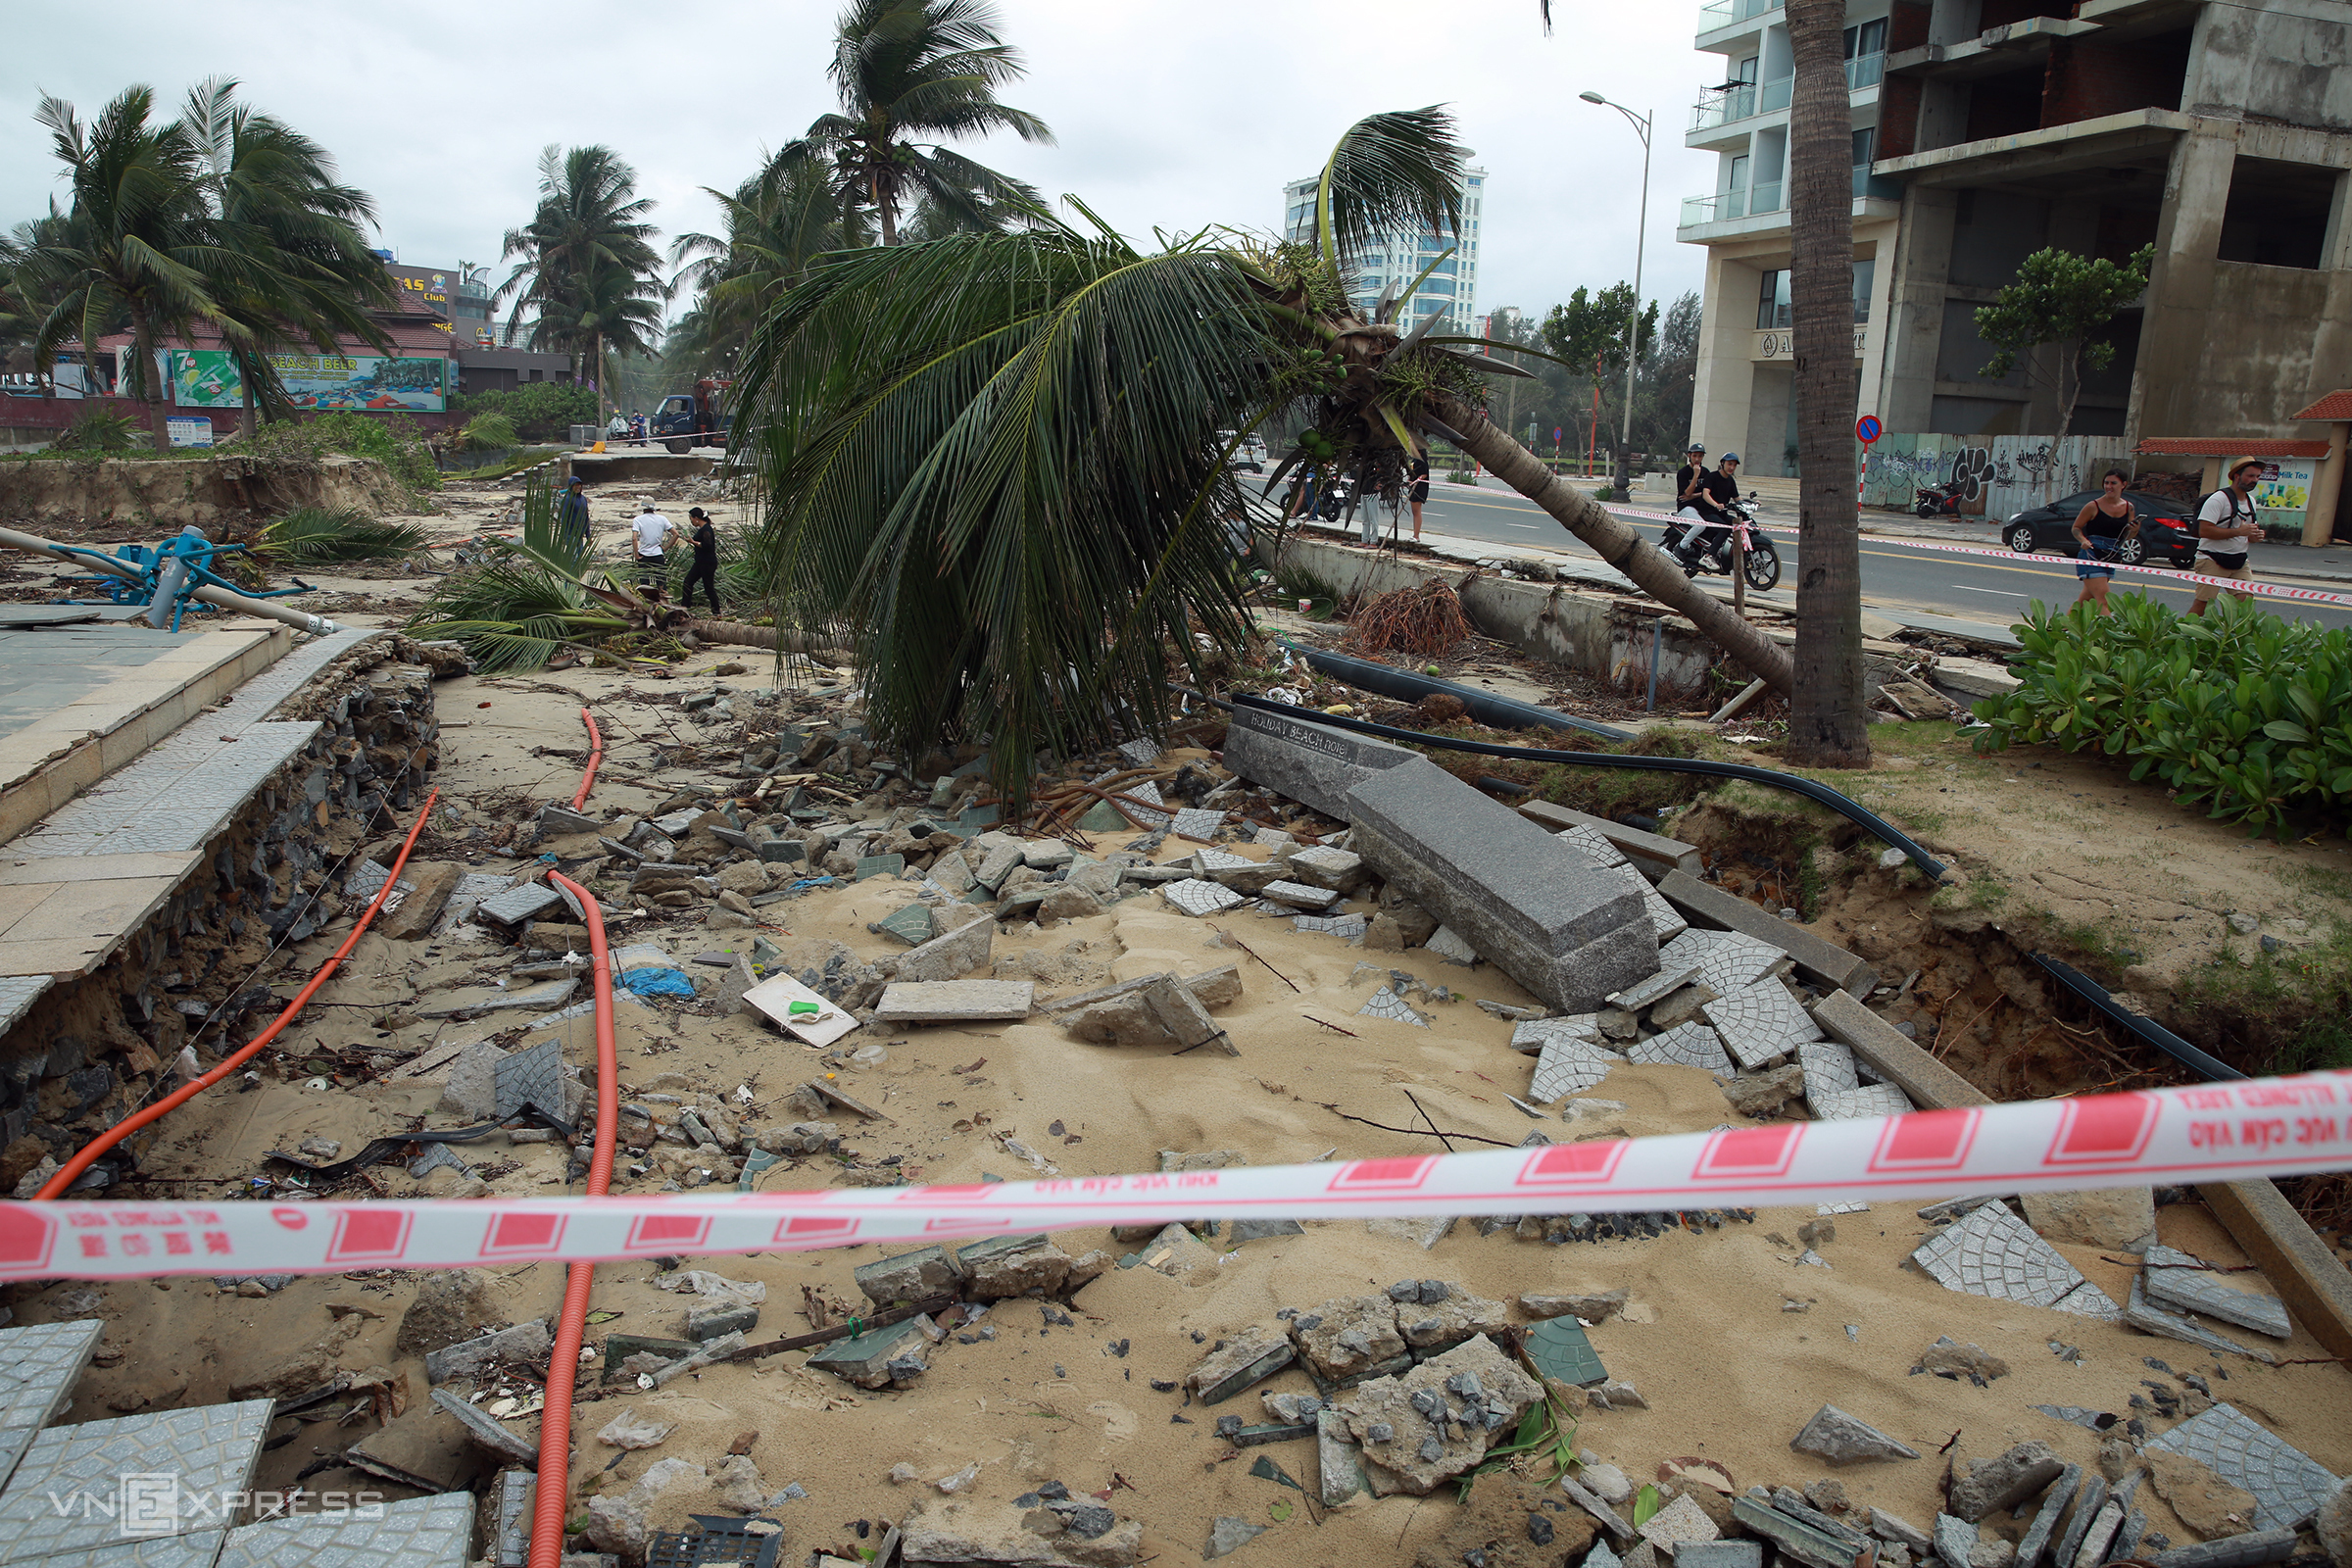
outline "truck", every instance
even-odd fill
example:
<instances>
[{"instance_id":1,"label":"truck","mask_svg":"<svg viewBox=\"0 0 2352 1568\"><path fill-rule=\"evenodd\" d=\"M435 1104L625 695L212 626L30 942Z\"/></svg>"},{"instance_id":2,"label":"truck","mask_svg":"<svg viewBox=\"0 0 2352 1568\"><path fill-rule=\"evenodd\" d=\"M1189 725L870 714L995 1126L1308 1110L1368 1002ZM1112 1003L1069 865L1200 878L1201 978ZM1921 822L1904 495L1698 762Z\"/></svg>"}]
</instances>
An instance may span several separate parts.
<instances>
[{"instance_id":1,"label":"truck","mask_svg":"<svg viewBox=\"0 0 2352 1568\"><path fill-rule=\"evenodd\" d=\"M730 415L724 410L724 394L729 384L711 379L697 380L692 393L674 393L665 397L649 421L648 434L673 455L684 455L694 446L726 447Z\"/></svg>"}]
</instances>

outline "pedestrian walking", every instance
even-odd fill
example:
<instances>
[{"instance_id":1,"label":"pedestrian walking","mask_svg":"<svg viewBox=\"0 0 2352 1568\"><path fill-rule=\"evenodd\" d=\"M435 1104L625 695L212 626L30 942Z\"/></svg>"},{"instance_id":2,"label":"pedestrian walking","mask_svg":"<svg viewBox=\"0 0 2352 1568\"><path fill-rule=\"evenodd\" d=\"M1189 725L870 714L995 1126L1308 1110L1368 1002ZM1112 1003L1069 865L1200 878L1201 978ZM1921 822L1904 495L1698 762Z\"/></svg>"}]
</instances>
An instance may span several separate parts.
<instances>
[{"instance_id":1,"label":"pedestrian walking","mask_svg":"<svg viewBox=\"0 0 2352 1568\"><path fill-rule=\"evenodd\" d=\"M713 524L703 507L690 508L688 539L693 551L693 560L682 596L682 604L689 609L693 606L695 587L698 582L704 585L713 617L721 613L715 583L717 564L716 537Z\"/></svg>"},{"instance_id":2,"label":"pedestrian walking","mask_svg":"<svg viewBox=\"0 0 2352 1568\"><path fill-rule=\"evenodd\" d=\"M2139 525L2134 505L2124 497L2129 478L2120 468L2110 468L2102 478L2102 493L2083 506L2072 526L2079 545L2077 574L2082 584L2076 604L2093 603L2101 615L2113 614L2107 600L2122 540L2138 537Z\"/></svg>"},{"instance_id":3,"label":"pedestrian walking","mask_svg":"<svg viewBox=\"0 0 2352 1568\"><path fill-rule=\"evenodd\" d=\"M2227 469L2228 485L2206 497L2197 514L2197 528L2203 560L2200 570L2205 575L2239 578L2251 578L2247 542L2262 535L2251 494L2267 467L2263 459L2241 456ZM2201 616L2221 589L2211 582L2199 582L2189 613ZM2228 590L2241 600L2252 598L2251 594L2239 589Z\"/></svg>"},{"instance_id":4,"label":"pedestrian walking","mask_svg":"<svg viewBox=\"0 0 2352 1568\"><path fill-rule=\"evenodd\" d=\"M648 498L631 525L639 592L648 599L660 600L666 585L666 546L677 531L674 524Z\"/></svg>"},{"instance_id":5,"label":"pedestrian walking","mask_svg":"<svg viewBox=\"0 0 2352 1568\"><path fill-rule=\"evenodd\" d=\"M591 532L590 511L583 478L575 474L567 480L559 503L556 523L557 540L568 550L579 552L587 548Z\"/></svg>"},{"instance_id":6,"label":"pedestrian walking","mask_svg":"<svg viewBox=\"0 0 2352 1568\"><path fill-rule=\"evenodd\" d=\"M1412 458L1408 467L1407 479L1409 487L1408 494L1413 522L1413 536L1417 542L1422 535L1424 506L1429 496L1431 467L1426 455L1417 453Z\"/></svg>"}]
</instances>

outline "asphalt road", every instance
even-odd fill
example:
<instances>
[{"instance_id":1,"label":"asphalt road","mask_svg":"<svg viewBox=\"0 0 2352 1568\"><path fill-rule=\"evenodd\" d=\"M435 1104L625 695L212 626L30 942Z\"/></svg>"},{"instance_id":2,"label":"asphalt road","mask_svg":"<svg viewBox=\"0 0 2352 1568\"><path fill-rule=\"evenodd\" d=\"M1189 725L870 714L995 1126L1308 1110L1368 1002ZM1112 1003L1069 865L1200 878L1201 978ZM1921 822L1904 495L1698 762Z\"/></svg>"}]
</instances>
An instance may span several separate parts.
<instances>
[{"instance_id":1,"label":"asphalt road","mask_svg":"<svg viewBox=\"0 0 2352 1568\"><path fill-rule=\"evenodd\" d=\"M1862 546L1863 603L1872 610L1898 619L1909 612L2006 626L2034 600L2062 608L2074 602L2080 587L2069 559L2049 554L1994 560L1947 554L1891 538L1866 535ZM1536 507L1510 492L1495 490L1474 495L1441 484L1424 509L1424 530L1507 548L1592 558L1592 553ZM2352 608L2265 597L2260 603L2278 614L2332 626L2352 626ZM2194 597L2190 585L2125 572L2117 575L2113 592L2133 591L2152 595L2183 612ZM1784 565L1781 587L1770 601L1785 604L1794 582L1798 549L1792 535L1774 535ZM1662 524L1629 518L1655 544ZM2262 572L2272 552L2255 550L2255 570ZM2315 583L2316 588L2352 594L2339 583ZM1984 547L1999 548L1987 529Z\"/></svg>"}]
</instances>

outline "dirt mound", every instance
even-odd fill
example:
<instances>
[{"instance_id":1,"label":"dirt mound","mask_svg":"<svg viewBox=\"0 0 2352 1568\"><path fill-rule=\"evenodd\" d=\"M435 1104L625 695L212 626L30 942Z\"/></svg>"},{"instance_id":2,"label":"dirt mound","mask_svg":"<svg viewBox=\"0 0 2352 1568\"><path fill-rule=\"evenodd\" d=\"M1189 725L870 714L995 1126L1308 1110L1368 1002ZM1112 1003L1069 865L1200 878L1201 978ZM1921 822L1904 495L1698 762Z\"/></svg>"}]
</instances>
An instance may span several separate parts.
<instances>
[{"instance_id":1,"label":"dirt mound","mask_svg":"<svg viewBox=\"0 0 2352 1568\"><path fill-rule=\"evenodd\" d=\"M306 506L378 513L407 511L410 503L384 466L374 460L336 455L299 463L244 456L176 460L45 460L0 465L0 514L19 519L87 522L121 518L172 527L194 524L210 529L259 514L276 514Z\"/></svg>"}]
</instances>

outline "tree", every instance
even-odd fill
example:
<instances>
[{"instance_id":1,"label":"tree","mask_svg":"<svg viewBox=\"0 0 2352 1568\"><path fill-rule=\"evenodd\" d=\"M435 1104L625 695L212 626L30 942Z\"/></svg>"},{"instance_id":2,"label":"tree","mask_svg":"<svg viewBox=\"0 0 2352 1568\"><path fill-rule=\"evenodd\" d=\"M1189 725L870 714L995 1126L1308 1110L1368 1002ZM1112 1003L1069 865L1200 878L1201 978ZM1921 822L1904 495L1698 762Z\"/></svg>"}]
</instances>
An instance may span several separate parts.
<instances>
[{"instance_id":1,"label":"tree","mask_svg":"<svg viewBox=\"0 0 2352 1568\"><path fill-rule=\"evenodd\" d=\"M1581 284L1565 304L1552 307L1539 329L1542 342L1558 358L1590 379L1600 381L1602 417L1606 420L1611 397L1621 406L1627 350L1627 322L1634 310L1635 297L1632 283L1621 281L1593 296ZM1638 328L1638 352L1645 358L1653 349L1660 309L1654 299L1642 310Z\"/></svg>"},{"instance_id":2,"label":"tree","mask_svg":"<svg viewBox=\"0 0 2352 1568\"><path fill-rule=\"evenodd\" d=\"M1465 155L1448 115L1432 108L1369 116L1342 136L1318 177L1312 243L1277 242L1223 228L1172 236L1147 254L1076 205L1088 230L1050 220L1033 229L831 254L782 297L753 342L739 388L739 427L750 430L769 501L758 553L779 624L854 648L865 676L869 726L911 756L949 739L990 734L993 777L1006 801L1023 797L1037 751L1077 752L1130 721L1157 727L1169 713L1168 662L1199 667L1200 645L1236 647L1248 623L1224 530L1247 505L1219 435L1293 416L1369 493L1395 499L1426 430L1476 457L1629 576L1784 691L1791 678L1788 656L1589 497L1567 486L1484 416L1488 374L1521 374L1474 338L1434 335L1435 317L1407 335L1410 293L1362 318L1348 284L1366 249L1398 226L1450 227ZM1266 482L1270 492L1301 458L1295 451Z\"/></svg>"},{"instance_id":3,"label":"tree","mask_svg":"<svg viewBox=\"0 0 2352 1568\"><path fill-rule=\"evenodd\" d=\"M1045 205L1035 189L939 144L1006 129L1029 142L1052 144L1054 134L1040 118L998 102L995 91L1025 72L1019 53L1000 40L996 10L982 0L852 0L838 21L836 56L829 67L842 112L819 117L800 139L786 145L769 166L772 178L806 166L822 169L847 222L861 213L877 225L883 246L898 244L900 212L912 200L936 210L930 222L984 229L1002 228L1007 211L1039 214Z\"/></svg>"},{"instance_id":4,"label":"tree","mask_svg":"<svg viewBox=\"0 0 2352 1568\"><path fill-rule=\"evenodd\" d=\"M2146 291L2155 247L2144 245L2120 266L2104 258L2089 258L2048 247L2024 259L2015 280L1996 293L1993 303L1973 313L1980 336L2000 351L1980 372L1988 377L2006 377L2022 357L2046 344L2057 349L2049 374L2061 407L2057 440L2068 436L2086 368L2104 369L2113 363L2116 345L2097 336L2119 311ZM2056 465L2052 465L2044 485L2055 483Z\"/></svg>"},{"instance_id":5,"label":"tree","mask_svg":"<svg viewBox=\"0 0 2352 1568\"><path fill-rule=\"evenodd\" d=\"M1859 525L1851 427L1854 414L1850 101L1843 65L1844 0L1788 0L1787 14L1795 69L1789 138L1792 240L1791 290L1794 376L1800 470L1795 683L1790 698L1788 760L1805 766L1865 767L1871 758L1861 647Z\"/></svg>"},{"instance_id":6,"label":"tree","mask_svg":"<svg viewBox=\"0 0 2352 1568\"><path fill-rule=\"evenodd\" d=\"M563 149L552 143L541 152L539 204L527 225L506 233L502 260L520 258L493 300L514 300L507 332L514 334L527 306L538 313L529 346L572 354L583 377L597 382L600 422L610 383L606 369L609 342L620 352L647 352L650 331L660 323L658 302L668 294L659 277L659 258L651 241L657 229L647 220L654 203L635 195L635 172L606 145Z\"/></svg>"},{"instance_id":7,"label":"tree","mask_svg":"<svg viewBox=\"0 0 2352 1568\"><path fill-rule=\"evenodd\" d=\"M808 164L755 174L731 194L705 188L719 205L723 223L720 234L694 232L680 235L671 248L672 291L691 290L694 303L672 328L663 351L683 370L698 373L729 368L737 352L783 292L801 278L816 255L863 240L865 225L845 222L825 172Z\"/></svg>"},{"instance_id":8,"label":"tree","mask_svg":"<svg viewBox=\"0 0 2352 1568\"><path fill-rule=\"evenodd\" d=\"M1666 312L1655 348L1640 368L1636 421L1637 440L1644 450L1654 453L1674 453L1690 438L1698 339L1702 313L1700 295L1689 290L1677 298Z\"/></svg>"}]
</instances>

